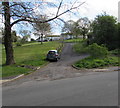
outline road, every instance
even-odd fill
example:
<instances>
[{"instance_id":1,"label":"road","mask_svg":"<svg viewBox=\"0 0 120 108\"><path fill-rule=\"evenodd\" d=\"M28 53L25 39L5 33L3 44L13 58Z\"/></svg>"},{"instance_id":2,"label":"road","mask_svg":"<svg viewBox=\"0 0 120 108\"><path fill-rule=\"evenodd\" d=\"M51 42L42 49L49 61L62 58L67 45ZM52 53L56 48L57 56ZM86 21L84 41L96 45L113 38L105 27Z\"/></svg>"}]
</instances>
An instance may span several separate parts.
<instances>
[{"instance_id":1,"label":"road","mask_svg":"<svg viewBox=\"0 0 120 108\"><path fill-rule=\"evenodd\" d=\"M26 76L22 78L9 83L3 84L3 92L2 90L3 96L3 106L69 106L117 106L118 104L118 73L117 71L109 72L101 72L83 71L77 70L71 67L71 64L78 60L87 56L89 55L79 55L75 54L72 50L72 45L74 44L69 43L67 44L66 44L61 55L61 59L57 62L53 62L31 74ZM57 79L62 79L60 80Z\"/></svg>"},{"instance_id":2,"label":"road","mask_svg":"<svg viewBox=\"0 0 120 108\"><path fill-rule=\"evenodd\" d=\"M59 80L50 81L46 80L47 81L35 81L27 82L18 86L18 85L10 87L10 86L3 88L3 105L8 106L117 106L118 104L118 86L117 84L118 72L111 72L109 73L100 73L83 76L74 78L70 78Z\"/></svg>"}]
</instances>

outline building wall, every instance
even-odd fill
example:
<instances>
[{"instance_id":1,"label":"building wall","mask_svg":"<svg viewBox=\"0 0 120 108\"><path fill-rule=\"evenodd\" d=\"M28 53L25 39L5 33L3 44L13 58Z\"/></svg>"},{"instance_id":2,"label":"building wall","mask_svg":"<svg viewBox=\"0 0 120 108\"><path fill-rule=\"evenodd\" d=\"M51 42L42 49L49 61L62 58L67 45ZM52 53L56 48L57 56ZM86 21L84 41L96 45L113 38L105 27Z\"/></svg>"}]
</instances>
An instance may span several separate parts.
<instances>
[{"instance_id":1,"label":"building wall","mask_svg":"<svg viewBox=\"0 0 120 108\"><path fill-rule=\"evenodd\" d=\"M118 3L118 22L120 22L120 0Z\"/></svg>"}]
</instances>

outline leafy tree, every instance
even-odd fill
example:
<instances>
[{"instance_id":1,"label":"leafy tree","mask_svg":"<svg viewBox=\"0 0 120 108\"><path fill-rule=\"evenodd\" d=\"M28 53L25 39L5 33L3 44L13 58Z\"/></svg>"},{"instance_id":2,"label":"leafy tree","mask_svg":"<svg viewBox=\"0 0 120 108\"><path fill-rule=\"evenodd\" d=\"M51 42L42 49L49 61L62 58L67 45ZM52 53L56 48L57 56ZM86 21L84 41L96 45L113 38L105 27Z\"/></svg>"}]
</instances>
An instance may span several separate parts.
<instances>
[{"instance_id":1,"label":"leafy tree","mask_svg":"<svg viewBox=\"0 0 120 108\"><path fill-rule=\"evenodd\" d=\"M29 37L30 39L30 34L31 32L27 30L21 30L20 33L23 37L22 38L20 41L23 45L25 43L28 42Z\"/></svg>"},{"instance_id":2,"label":"leafy tree","mask_svg":"<svg viewBox=\"0 0 120 108\"><path fill-rule=\"evenodd\" d=\"M34 29L38 32L43 33L41 34L48 35L46 34L51 33L51 27L50 23L46 22L47 23L42 23L38 21L37 23L34 23ZM40 19L40 20L44 21L48 19L47 18L46 16L42 16L41 14Z\"/></svg>"},{"instance_id":3,"label":"leafy tree","mask_svg":"<svg viewBox=\"0 0 120 108\"><path fill-rule=\"evenodd\" d=\"M80 34L84 35L83 36L83 39L85 39L85 37L87 34L89 30L90 24L90 22L88 18L86 17L82 18L81 18L76 22L78 27L76 28L79 28L80 32Z\"/></svg>"},{"instance_id":4,"label":"leafy tree","mask_svg":"<svg viewBox=\"0 0 120 108\"><path fill-rule=\"evenodd\" d=\"M77 36L76 37L77 39L80 34L81 34L81 30L80 30L78 22L74 22L73 27L73 35Z\"/></svg>"},{"instance_id":5,"label":"leafy tree","mask_svg":"<svg viewBox=\"0 0 120 108\"><path fill-rule=\"evenodd\" d=\"M36 23L34 23L34 28L36 32L36 36L39 36L37 37L41 39L41 43L42 45L43 38L43 34L45 36L50 33L51 33L51 27L50 23L46 22L47 23L40 23L39 21ZM40 19L40 20L44 21L48 19L47 18L46 16L42 16L41 14Z\"/></svg>"},{"instance_id":6,"label":"leafy tree","mask_svg":"<svg viewBox=\"0 0 120 108\"><path fill-rule=\"evenodd\" d=\"M95 19L92 24L93 29L93 33L94 41L92 42L95 42L99 44L104 44L110 49L114 49L115 47L116 42L118 41L117 30L116 22L116 18L115 18L112 16L107 15L105 14L101 14L103 15L98 15Z\"/></svg>"},{"instance_id":7,"label":"leafy tree","mask_svg":"<svg viewBox=\"0 0 120 108\"><path fill-rule=\"evenodd\" d=\"M64 33L73 34L73 29L74 27L73 26L75 22L72 20L68 20L68 21L64 23L64 27L62 29L63 34Z\"/></svg>"},{"instance_id":8,"label":"leafy tree","mask_svg":"<svg viewBox=\"0 0 120 108\"><path fill-rule=\"evenodd\" d=\"M79 7L86 2L79 3L81 4L78 3L76 7L76 5L77 1L75 0L76 1L70 4L72 5L69 5L67 9L60 13L60 10L63 5L64 7L63 2L64 4L63 0L60 1L58 6L56 6L56 4L48 2L50 3L48 3L43 1L41 2L37 2L37 6L36 3L32 2L2 2L2 7L3 5L2 12L2 13L4 16L5 23L4 21L5 27L4 42L6 54L6 65L10 65L15 63L13 49L12 41L11 28L16 24L23 21L28 21L26 22L33 23L38 21L41 23L45 23L53 20L56 19L62 15L73 10L74 9L78 8ZM34 9L39 8L42 6L42 5L54 7L57 7L57 10L56 15L55 15L44 21L40 20L42 21L39 20L39 16L34 10ZM15 20L12 22L11 23L11 18Z\"/></svg>"},{"instance_id":9,"label":"leafy tree","mask_svg":"<svg viewBox=\"0 0 120 108\"><path fill-rule=\"evenodd\" d=\"M75 22L71 20L70 20L65 23L64 24L64 28L63 26L62 32L70 33L75 36L76 36L77 39L78 35L83 35L83 39L85 39L85 37L87 34L89 30L90 24L90 22L88 18L86 17L83 18L81 18L76 22Z\"/></svg>"}]
</instances>

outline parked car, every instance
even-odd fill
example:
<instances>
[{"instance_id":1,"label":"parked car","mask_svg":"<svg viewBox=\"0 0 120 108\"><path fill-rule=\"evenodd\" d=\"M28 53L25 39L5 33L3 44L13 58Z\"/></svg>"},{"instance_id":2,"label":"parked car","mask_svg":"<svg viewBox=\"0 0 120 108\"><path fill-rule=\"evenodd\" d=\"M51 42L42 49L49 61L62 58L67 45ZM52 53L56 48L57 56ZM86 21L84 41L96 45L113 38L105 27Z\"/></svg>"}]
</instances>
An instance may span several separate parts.
<instances>
[{"instance_id":1,"label":"parked car","mask_svg":"<svg viewBox=\"0 0 120 108\"><path fill-rule=\"evenodd\" d=\"M51 50L49 51L48 51L46 59L50 61L54 60L55 61L59 61L57 60L61 58L60 57L57 50Z\"/></svg>"}]
</instances>

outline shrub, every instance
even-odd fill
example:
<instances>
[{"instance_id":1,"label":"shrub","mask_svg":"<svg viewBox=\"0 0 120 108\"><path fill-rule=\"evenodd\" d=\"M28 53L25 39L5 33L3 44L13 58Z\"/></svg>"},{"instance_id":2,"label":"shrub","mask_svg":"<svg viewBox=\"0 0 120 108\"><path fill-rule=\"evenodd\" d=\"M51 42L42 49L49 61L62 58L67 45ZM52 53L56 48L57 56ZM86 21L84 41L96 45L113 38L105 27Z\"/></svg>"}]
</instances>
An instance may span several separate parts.
<instances>
[{"instance_id":1,"label":"shrub","mask_svg":"<svg viewBox=\"0 0 120 108\"><path fill-rule=\"evenodd\" d=\"M84 53L82 54L87 53L87 47L85 43L85 41L80 41L82 42L76 43L73 47L74 51L78 53Z\"/></svg>"},{"instance_id":2,"label":"shrub","mask_svg":"<svg viewBox=\"0 0 120 108\"><path fill-rule=\"evenodd\" d=\"M120 49L116 49L109 52L111 53L109 54L120 55Z\"/></svg>"},{"instance_id":3,"label":"shrub","mask_svg":"<svg viewBox=\"0 0 120 108\"><path fill-rule=\"evenodd\" d=\"M101 46L96 43L91 44L93 45L89 45L88 50L89 54L94 58L102 58L107 57L108 53L108 51L106 47L102 45L103 46Z\"/></svg>"},{"instance_id":4,"label":"shrub","mask_svg":"<svg viewBox=\"0 0 120 108\"><path fill-rule=\"evenodd\" d=\"M17 46L22 46L21 42L17 42L16 45Z\"/></svg>"}]
</instances>

